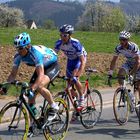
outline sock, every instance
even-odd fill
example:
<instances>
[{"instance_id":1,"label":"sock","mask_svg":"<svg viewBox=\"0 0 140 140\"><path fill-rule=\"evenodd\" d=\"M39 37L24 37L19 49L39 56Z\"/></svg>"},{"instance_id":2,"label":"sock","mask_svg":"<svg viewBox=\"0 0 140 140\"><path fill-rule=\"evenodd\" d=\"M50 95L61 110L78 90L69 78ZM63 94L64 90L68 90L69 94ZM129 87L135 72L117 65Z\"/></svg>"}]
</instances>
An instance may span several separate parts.
<instances>
[{"instance_id":1,"label":"sock","mask_svg":"<svg viewBox=\"0 0 140 140\"><path fill-rule=\"evenodd\" d=\"M80 95L80 100L84 100L84 95L82 95L81 97Z\"/></svg>"}]
</instances>

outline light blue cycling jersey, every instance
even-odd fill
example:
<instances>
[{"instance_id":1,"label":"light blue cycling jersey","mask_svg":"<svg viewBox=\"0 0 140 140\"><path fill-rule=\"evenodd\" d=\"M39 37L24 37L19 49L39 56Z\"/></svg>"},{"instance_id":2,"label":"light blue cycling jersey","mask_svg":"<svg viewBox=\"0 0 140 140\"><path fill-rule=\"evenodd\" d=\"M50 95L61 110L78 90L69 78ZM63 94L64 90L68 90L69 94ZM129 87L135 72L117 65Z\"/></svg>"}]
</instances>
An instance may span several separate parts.
<instances>
[{"instance_id":1,"label":"light blue cycling jersey","mask_svg":"<svg viewBox=\"0 0 140 140\"><path fill-rule=\"evenodd\" d=\"M31 46L31 48L29 48L28 54L25 56L24 57L22 56L17 52L15 56L14 57L14 66L19 67L20 63L22 62L30 66L36 66L34 67L41 66L48 67L48 66L57 61L57 54L51 49L41 45L37 46Z\"/></svg>"},{"instance_id":2,"label":"light blue cycling jersey","mask_svg":"<svg viewBox=\"0 0 140 140\"><path fill-rule=\"evenodd\" d=\"M117 55L121 54L128 59L127 60L127 61L132 62L136 61L135 60L134 58L138 55L140 55L140 51L138 46L134 43L132 42L128 42L128 48L126 49L124 48L120 45L116 46L115 51L115 55Z\"/></svg>"},{"instance_id":3,"label":"light blue cycling jersey","mask_svg":"<svg viewBox=\"0 0 140 140\"><path fill-rule=\"evenodd\" d=\"M65 44L63 44L61 39L57 41L55 47L55 51L58 52L60 50L62 50L66 56L67 56L69 60L73 60L80 59L78 58L82 55L86 56L87 54L84 48L79 41L79 40L72 38L70 38L69 42Z\"/></svg>"}]
</instances>

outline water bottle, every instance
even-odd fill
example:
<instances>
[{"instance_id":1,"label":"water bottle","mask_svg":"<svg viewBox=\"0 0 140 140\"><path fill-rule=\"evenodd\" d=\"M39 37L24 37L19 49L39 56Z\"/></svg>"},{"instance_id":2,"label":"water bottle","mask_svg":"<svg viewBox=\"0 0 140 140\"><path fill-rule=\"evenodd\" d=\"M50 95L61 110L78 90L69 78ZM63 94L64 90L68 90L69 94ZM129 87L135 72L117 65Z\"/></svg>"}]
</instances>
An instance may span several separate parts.
<instances>
[{"instance_id":1,"label":"water bottle","mask_svg":"<svg viewBox=\"0 0 140 140\"><path fill-rule=\"evenodd\" d=\"M39 113L37 109L34 104L30 104L30 106L29 104L30 108L32 111L35 117L37 117Z\"/></svg>"},{"instance_id":2,"label":"water bottle","mask_svg":"<svg viewBox=\"0 0 140 140\"><path fill-rule=\"evenodd\" d=\"M128 93L128 94L130 101L130 111L133 112L134 112L135 99L134 95L133 94L129 88Z\"/></svg>"}]
</instances>

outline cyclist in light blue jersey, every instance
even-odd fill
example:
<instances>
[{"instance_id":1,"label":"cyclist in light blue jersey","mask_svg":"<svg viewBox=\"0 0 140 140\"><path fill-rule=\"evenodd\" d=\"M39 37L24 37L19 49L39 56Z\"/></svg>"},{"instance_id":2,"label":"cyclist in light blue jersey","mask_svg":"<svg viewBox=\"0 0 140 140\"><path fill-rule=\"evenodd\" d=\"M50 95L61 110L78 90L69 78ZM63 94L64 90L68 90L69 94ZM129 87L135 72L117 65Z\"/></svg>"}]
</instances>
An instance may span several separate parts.
<instances>
[{"instance_id":1,"label":"cyclist in light blue jersey","mask_svg":"<svg viewBox=\"0 0 140 140\"><path fill-rule=\"evenodd\" d=\"M115 51L115 53L111 62L109 73L110 77L111 76L113 75L113 71L115 67L115 65L119 55L123 55L126 59L126 61L119 70L118 75L119 77L123 77L125 74L134 75L136 76L136 80L138 80L137 82L139 94L139 98L140 96L140 51L138 45L133 42L131 42L129 41L130 37L131 36L129 32L125 31L121 31L123 32L120 32L119 36L120 44L116 46ZM120 85L123 85L123 80L120 79L119 82Z\"/></svg>"},{"instance_id":2,"label":"cyclist in light blue jersey","mask_svg":"<svg viewBox=\"0 0 140 140\"><path fill-rule=\"evenodd\" d=\"M54 48L57 53L61 50L61 51L65 52L64 53L67 57L66 75L67 77L71 78L71 79L75 84L77 90L80 96L79 100L79 104L78 109L81 110L83 108L84 104L84 98L82 85L80 81L79 82L79 77L81 76L83 71L85 67L86 60L86 56L87 54L84 48L81 44L79 40L76 39L71 37L71 36L74 31L74 27L71 25L66 24L62 26L61 26L59 30L60 31L60 35L61 39L60 38L57 42L56 40L55 48Z\"/></svg>"},{"instance_id":3,"label":"cyclist in light blue jersey","mask_svg":"<svg viewBox=\"0 0 140 140\"><path fill-rule=\"evenodd\" d=\"M35 103L35 97L37 96L32 96L36 93L34 92L37 91L47 100L51 107L48 114L48 121L52 121L56 116L56 114L59 108L57 104L55 103L49 90L47 88L46 90L46 85L48 85L50 81L54 80L54 79L59 73L59 67L57 63L58 57L57 59L57 54L51 49L41 45L37 45L33 46L29 43L31 43L30 35L24 32L16 36L14 40L14 46L17 51L14 57L14 62L12 70L9 76L7 81L10 82L14 81L16 77L20 63L22 62L28 65L29 66L34 66L35 68L35 72L34 72L30 81L30 87L28 91L29 103L29 104L33 109L33 107ZM32 127L30 127L29 137L32 132Z\"/></svg>"}]
</instances>

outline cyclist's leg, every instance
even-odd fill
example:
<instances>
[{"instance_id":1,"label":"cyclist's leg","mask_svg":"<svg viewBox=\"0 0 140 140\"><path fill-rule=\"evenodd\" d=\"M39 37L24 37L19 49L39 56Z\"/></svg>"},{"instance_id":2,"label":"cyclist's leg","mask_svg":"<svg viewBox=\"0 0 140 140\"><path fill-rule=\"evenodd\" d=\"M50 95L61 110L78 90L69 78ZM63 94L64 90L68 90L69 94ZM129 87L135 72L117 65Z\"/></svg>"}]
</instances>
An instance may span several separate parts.
<instances>
[{"instance_id":1,"label":"cyclist's leg","mask_svg":"<svg viewBox=\"0 0 140 140\"><path fill-rule=\"evenodd\" d=\"M59 109L58 105L54 102L53 98L50 92L45 86L49 84L50 82L51 81L55 79L55 78L59 73L59 65L57 63L53 63L51 66L44 68L44 72L45 74L44 78L40 83L37 90L38 90L38 91L48 102L50 106L50 109L48 113L48 121L52 121L55 117L57 112Z\"/></svg>"},{"instance_id":2,"label":"cyclist's leg","mask_svg":"<svg viewBox=\"0 0 140 140\"><path fill-rule=\"evenodd\" d=\"M81 64L78 60L68 60L67 64L66 73L67 77L72 78L70 77L78 76L76 75L80 67L80 63ZM83 98L84 100L83 89L81 82L79 81L79 77L75 83L75 86L80 96L80 98Z\"/></svg>"},{"instance_id":3,"label":"cyclist's leg","mask_svg":"<svg viewBox=\"0 0 140 140\"><path fill-rule=\"evenodd\" d=\"M81 63L79 60L68 60L67 64L66 73L67 77L71 77L70 78L74 76L77 76L77 74L79 70ZM79 77L75 83L75 86L78 92L80 97L78 98L80 98L79 100L80 102L79 101L79 106L81 106L80 109L84 104L84 100L83 87L80 81L79 82Z\"/></svg>"},{"instance_id":4,"label":"cyclist's leg","mask_svg":"<svg viewBox=\"0 0 140 140\"><path fill-rule=\"evenodd\" d=\"M120 68L118 73L118 77L124 77L130 70L131 69L129 64L127 62L123 64L121 68ZM124 84L122 79L120 79L122 78L118 79L118 82L121 87L123 84Z\"/></svg>"}]
</instances>

